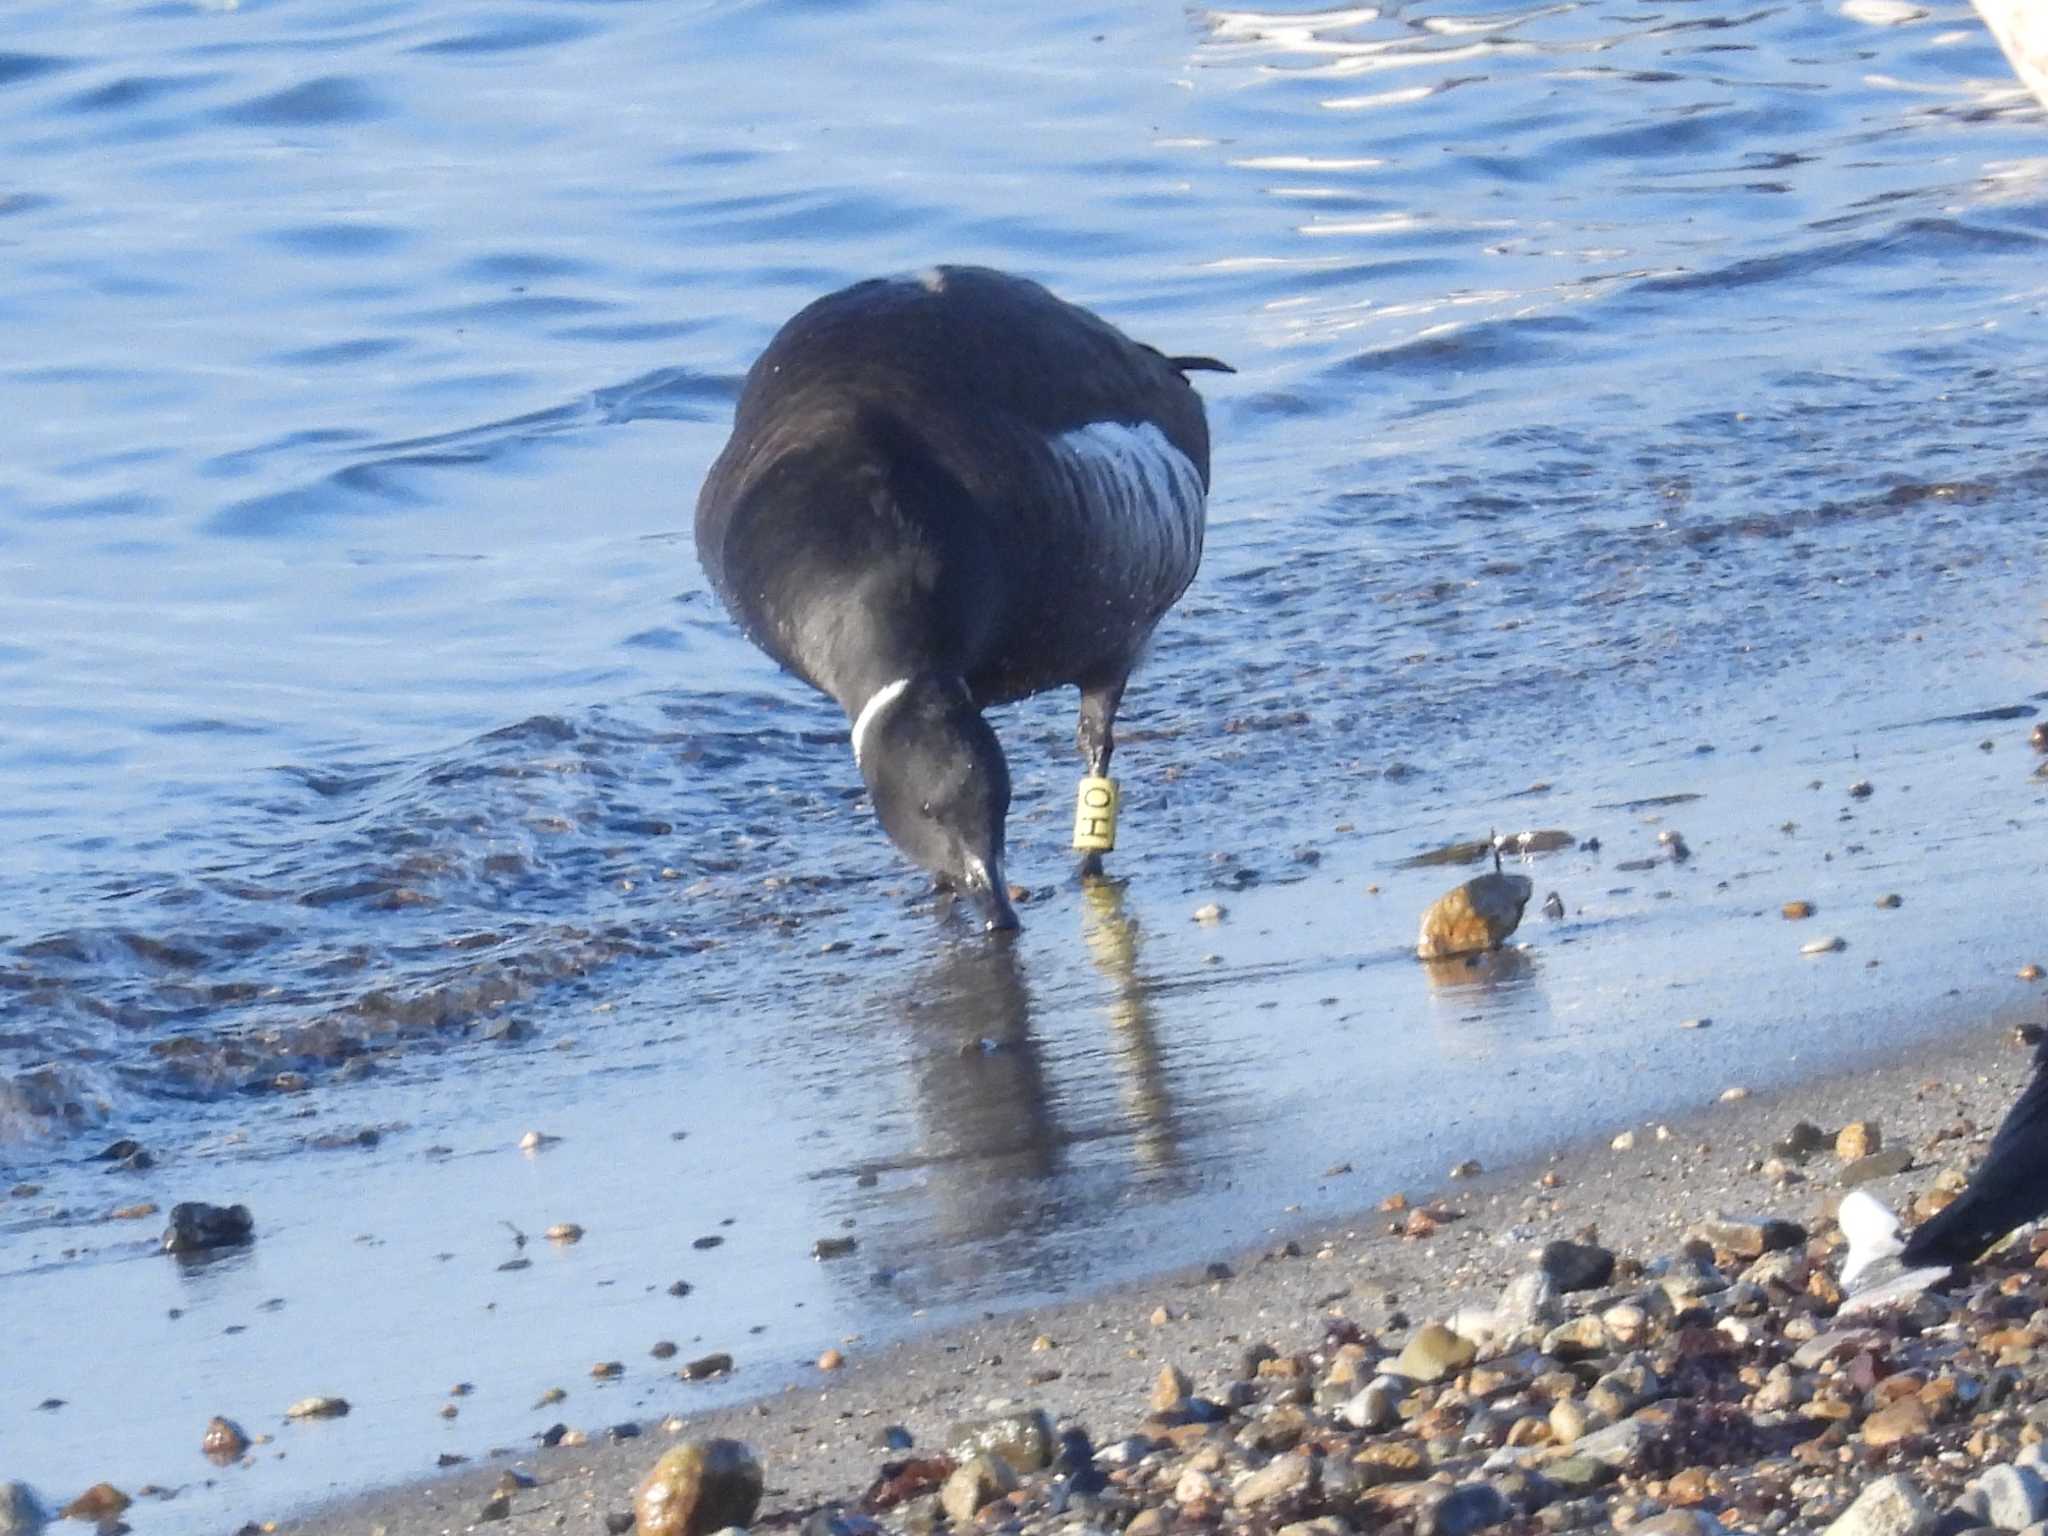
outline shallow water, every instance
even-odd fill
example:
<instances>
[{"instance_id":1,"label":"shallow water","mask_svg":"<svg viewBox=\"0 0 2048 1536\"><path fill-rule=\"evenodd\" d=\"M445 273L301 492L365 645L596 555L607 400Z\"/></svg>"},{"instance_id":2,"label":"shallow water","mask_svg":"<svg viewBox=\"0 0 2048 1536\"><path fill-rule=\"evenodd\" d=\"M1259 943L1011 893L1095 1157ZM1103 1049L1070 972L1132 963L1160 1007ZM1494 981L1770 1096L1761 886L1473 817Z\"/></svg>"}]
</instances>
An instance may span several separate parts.
<instances>
[{"instance_id":1,"label":"shallow water","mask_svg":"<svg viewBox=\"0 0 2048 1536\"><path fill-rule=\"evenodd\" d=\"M2023 713L2041 706L2048 125L1961 2L1879 26L1821 5L1108 12L549 3L224 3L16 7L0 58L0 324L0 833L0 1174L0 1284L48 1328L0 1364L0 1446L53 1492L105 1475L183 1488L146 1529L201 1529L528 1434L539 1388L663 1337L670 1269L692 1269L691 1326L715 1348L770 1330L730 1391L842 1334L1071 1287L1379 1190L1315 1185L1341 1159L1384 1182L1663 1108L1867 1046L1873 1018L1939 1025L2006 985L2032 930L1999 894L2042 867ZM872 826L836 715L734 636L694 568L689 510L745 367L782 317L834 284L944 258L1022 269L1167 349L1225 356L1240 374L1203 380L1218 448L1208 558L1126 702L1124 891L1081 892L1067 877L1072 701L1037 700L999 719L1018 785L1012 876L1034 888L1021 944L993 954L930 904ZM1400 955L1445 870L1399 871L1418 849L1515 825L1562 826L1605 847L1535 861L1574 911L1497 974L1438 991ZM248 1199L263 1235L239 1260L179 1273L104 1211L142 1197ZM198 1428L217 1410L271 1427L292 1398L332 1389L369 1405L220 1488L199 1487ZM510 1239L498 1220L592 1229L471 1330ZM1773 915L1787 895L1840 899L1848 952L1802 962ZM436 1396L513 1347L538 1349L444 1427ZM1615 872L1676 822L1698 856L1667 875ZM616 1416L689 1400L637 1365ZM808 1245L851 1217L861 1258L814 1268ZM159 1166L113 1174L87 1157L125 1134ZM75 1352L82 1297L121 1328ZM511 1145L530 1123L566 1138L530 1164ZM372 1383L337 1383L374 1343L394 1357ZM198 1347L207 1306L249 1328ZM1686 792L1656 825L1621 803ZM688 1251L724 1215L748 1241ZM2001 705L2005 721L1913 723ZM376 1147L314 1147L371 1126ZM372 1332L344 1303L379 1295Z\"/></svg>"}]
</instances>

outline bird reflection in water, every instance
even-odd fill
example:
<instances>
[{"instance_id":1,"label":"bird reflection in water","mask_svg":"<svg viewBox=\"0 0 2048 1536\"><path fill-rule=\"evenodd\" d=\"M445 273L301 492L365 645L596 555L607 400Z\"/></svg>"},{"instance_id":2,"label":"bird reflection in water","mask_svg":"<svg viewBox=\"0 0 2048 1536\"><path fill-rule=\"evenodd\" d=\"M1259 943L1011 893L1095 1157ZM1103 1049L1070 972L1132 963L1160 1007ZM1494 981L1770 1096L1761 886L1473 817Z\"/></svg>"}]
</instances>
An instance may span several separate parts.
<instances>
[{"instance_id":1,"label":"bird reflection in water","mask_svg":"<svg viewBox=\"0 0 2048 1536\"><path fill-rule=\"evenodd\" d=\"M999 1284L1009 1293L1070 1283L1087 1263L1064 1239L1096 1224L1140 1187L1160 1194L1181 1159L1155 1013L1139 969L1140 937L1137 920L1125 911L1121 883L1095 880L1083 887L1082 940L1087 954L1107 987L1102 1004L1108 1035L1062 1042L1060 1057L1070 1069L1068 1083L1049 1083L1045 1044L1034 1027L1034 998L1018 944L975 941L946 943L901 1001L901 1014L912 1034L915 1090L923 1131L916 1163L923 1173L924 1219L929 1223L917 1281L951 1296Z\"/></svg>"}]
</instances>

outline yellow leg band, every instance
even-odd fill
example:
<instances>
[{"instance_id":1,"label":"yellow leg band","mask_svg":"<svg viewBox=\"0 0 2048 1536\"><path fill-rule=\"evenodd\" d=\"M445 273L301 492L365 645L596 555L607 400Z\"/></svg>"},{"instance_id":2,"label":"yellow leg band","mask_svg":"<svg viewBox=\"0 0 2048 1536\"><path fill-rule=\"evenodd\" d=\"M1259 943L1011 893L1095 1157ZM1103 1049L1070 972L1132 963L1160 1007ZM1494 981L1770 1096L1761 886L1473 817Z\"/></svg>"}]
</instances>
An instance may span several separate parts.
<instances>
[{"instance_id":1,"label":"yellow leg band","mask_svg":"<svg viewBox=\"0 0 2048 1536\"><path fill-rule=\"evenodd\" d=\"M1106 852L1114 849L1119 795L1114 779L1090 775L1081 778L1077 798L1073 844L1074 850L1086 852Z\"/></svg>"}]
</instances>

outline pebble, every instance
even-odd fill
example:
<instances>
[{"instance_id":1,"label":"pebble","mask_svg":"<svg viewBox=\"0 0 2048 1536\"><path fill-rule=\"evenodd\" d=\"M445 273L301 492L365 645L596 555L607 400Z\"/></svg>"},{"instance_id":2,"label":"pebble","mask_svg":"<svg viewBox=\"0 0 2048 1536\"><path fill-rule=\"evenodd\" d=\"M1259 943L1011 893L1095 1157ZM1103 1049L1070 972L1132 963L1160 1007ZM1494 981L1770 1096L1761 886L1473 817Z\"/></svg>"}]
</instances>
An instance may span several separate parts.
<instances>
[{"instance_id":1,"label":"pebble","mask_svg":"<svg viewBox=\"0 0 2048 1536\"><path fill-rule=\"evenodd\" d=\"M1873 792L1873 787L1868 780L1859 780L1849 784L1847 792L1853 798L1868 798Z\"/></svg>"},{"instance_id":2,"label":"pebble","mask_svg":"<svg viewBox=\"0 0 2048 1536\"><path fill-rule=\"evenodd\" d=\"M1783 917L1788 920L1803 920L1814 915L1817 909L1812 902L1803 899L1784 902L1781 910Z\"/></svg>"},{"instance_id":3,"label":"pebble","mask_svg":"<svg viewBox=\"0 0 2048 1536\"><path fill-rule=\"evenodd\" d=\"M1939 1516L1921 1491L1910 1479L1896 1474L1878 1479L1864 1488L1847 1510L1826 1528L1825 1536L1932 1536Z\"/></svg>"},{"instance_id":4,"label":"pebble","mask_svg":"<svg viewBox=\"0 0 2048 1536\"><path fill-rule=\"evenodd\" d=\"M102 1524L114 1522L132 1503L131 1496L107 1482L99 1482L75 1498L60 1511L60 1517Z\"/></svg>"},{"instance_id":5,"label":"pebble","mask_svg":"<svg viewBox=\"0 0 2048 1536\"><path fill-rule=\"evenodd\" d=\"M1210 902L1196 909L1192 916L1192 920L1202 925L1213 925L1219 923L1227 914L1227 908L1220 903Z\"/></svg>"},{"instance_id":6,"label":"pebble","mask_svg":"<svg viewBox=\"0 0 2048 1536\"><path fill-rule=\"evenodd\" d=\"M1800 955L1811 956L1839 952L1846 949L1847 941L1838 936L1829 936L1808 941L1800 946Z\"/></svg>"},{"instance_id":7,"label":"pebble","mask_svg":"<svg viewBox=\"0 0 2048 1536\"><path fill-rule=\"evenodd\" d=\"M48 1522L49 1516L41 1501L27 1484L17 1481L0 1482L0 1536L40 1536Z\"/></svg>"},{"instance_id":8,"label":"pebble","mask_svg":"<svg viewBox=\"0 0 2048 1536\"><path fill-rule=\"evenodd\" d=\"M1035 1408L954 1423L946 1437L948 1452L958 1462L965 1462L982 1453L999 1457L1013 1470L1026 1473L1040 1471L1051 1463L1057 1445L1050 1418L1041 1410Z\"/></svg>"},{"instance_id":9,"label":"pebble","mask_svg":"<svg viewBox=\"0 0 2048 1536\"><path fill-rule=\"evenodd\" d=\"M705 1380L731 1373L734 1368L733 1356L724 1352L714 1352L689 1361L677 1373L685 1380Z\"/></svg>"},{"instance_id":10,"label":"pebble","mask_svg":"<svg viewBox=\"0 0 2048 1536\"><path fill-rule=\"evenodd\" d=\"M1875 905L1881 909L1896 909L1902 906L1902 897L1896 893L1887 893L1877 898Z\"/></svg>"},{"instance_id":11,"label":"pebble","mask_svg":"<svg viewBox=\"0 0 2048 1536\"><path fill-rule=\"evenodd\" d=\"M1546 1243L1539 1257L1540 1270L1551 1279L1559 1292L1570 1292L1591 1289L1607 1284L1614 1271L1616 1256L1612 1251L1596 1244L1578 1243L1563 1238Z\"/></svg>"},{"instance_id":12,"label":"pebble","mask_svg":"<svg viewBox=\"0 0 2048 1536\"><path fill-rule=\"evenodd\" d=\"M1875 1447L1889 1447L1925 1434L1929 1429L1931 1421L1927 1406L1916 1396L1908 1396L1874 1412L1863 1423L1861 1434L1865 1444Z\"/></svg>"},{"instance_id":13,"label":"pebble","mask_svg":"<svg viewBox=\"0 0 2048 1536\"><path fill-rule=\"evenodd\" d=\"M845 1362L844 1354L836 1347L827 1347L816 1360L817 1369L828 1372L842 1369Z\"/></svg>"},{"instance_id":14,"label":"pebble","mask_svg":"<svg viewBox=\"0 0 2048 1536\"><path fill-rule=\"evenodd\" d=\"M209 1421L202 1438L201 1450L206 1457L217 1465L226 1465L240 1458L250 1447L249 1438L239 1425L224 1417L216 1416Z\"/></svg>"},{"instance_id":15,"label":"pebble","mask_svg":"<svg viewBox=\"0 0 2048 1536\"><path fill-rule=\"evenodd\" d=\"M572 1222L563 1222L552 1225L545 1230L544 1236L547 1240L565 1246L579 1242L585 1234L585 1229L579 1224Z\"/></svg>"},{"instance_id":16,"label":"pebble","mask_svg":"<svg viewBox=\"0 0 2048 1536\"><path fill-rule=\"evenodd\" d=\"M1835 1139L1835 1154L1844 1161L1852 1161L1879 1151L1884 1146L1880 1125L1876 1121L1858 1120L1845 1125Z\"/></svg>"},{"instance_id":17,"label":"pebble","mask_svg":"<svg viewBox=\"0 0 2048 1536\"><path fill-rule=\"evenodd\" d=\"M1490 1482L1468 1482L1451 1490L1443 1499L1424 1511L1415 1524L1416 1536L1467 1536L1508 1519L1513 1512L1505 1495Z\"/></svg>"},{"instance_id":18,"label":"pebble","mask_svg":"<svg viewBox=\"0 0 2048 1536\"><path fill-rule=\"evenodd\" d=\"M1976 1487L1983 1496L1989 1521L2001 1529L2019 1531L2048 1516L2048 1485L2033 1467L1999 1463L1986 1471L1976 1480Z\"/></svg>"},{"instance_id":19,"label":"pebble","mask_svg":"<svg viewBox=\"0 0 2048 1536\"><path fill-rule=\"evenodd\" d=\"M956 1529L967 1529L982 1508L1018 1486L1017 1474L999 1455L981 1454L965 1460L946 1478L939 1495L940 1505Z\"/></svg>"},{"instance_id":20,"label":"pebble","mask_svg":"<svg viewBox=\"0 0 2048 1536\"><path fill-rule=\"evenodd\" d=\"M519 1150L531 1152L559 1143L560 1137L530 1129L522 1135L518 1143Z\"/></svg>"},{"instance_id":21,"label":"pebble","mask_svg":"<svg viewBox=\"0 0 2048 1536\"><path fill-rule=\"evenodd\" d=\"M755 1516L763 1491L763 1470L749 1448L738 1440L718 1439L685 1441L669 1449L657 1460L635 1491L634 1506L638 1536L701 1536L730 1527L747 1527Z\"/></svg>"},{"instance_id":22,"label":"pebble","mask_svg":"<svg viewBox=\"0 0 2048 1536\"><path fill-rule=\"evenodd\" d=\"M2019 968L2017 972L2018 979L2031 982L2040 980L2044 974L2042 968L2039 964L2029 963Z\"/></svg>"},{"instance_id":23,"label":"pebble","mask_svg":"<svg viewBox=\"0 0 2048 1536\"><path fill-rule=\"evenodd\" d=\"M1850 1162L1841 1169L1838 1179L1840 1186L1847 1188L1874 1180L1893 1176L1906 1170L1913 1163L1910 1149L1894 1145Z\"/></svg>"},{"instance_id":24,"label":"pebble","mask_svg":"<svg viewBox=\"0 0 2048 1536\"><path fill-rule=\"evenodd\" d=\"M1408 1342L1393 1365L1394 1372L1413 1381L1431 1383L1439 1381L1470 1364L1476 1356L1477 1348L1473 1341L1458 1334L1439 1323L1426 1323Z\"/></svg>"},{"instance_id":25,"label":"pebble","mask_svg":"<svg viewBox=\"0 0 2048 1536\"><path fill-rule=\"evenodd\" d=\"M316 1395L303 1398L293 1403L286 1411L286 1418L296 1420L331 1418L346 1416L350 1411L350 1404L341 1397Z\"/></svg>"}]
</instances>

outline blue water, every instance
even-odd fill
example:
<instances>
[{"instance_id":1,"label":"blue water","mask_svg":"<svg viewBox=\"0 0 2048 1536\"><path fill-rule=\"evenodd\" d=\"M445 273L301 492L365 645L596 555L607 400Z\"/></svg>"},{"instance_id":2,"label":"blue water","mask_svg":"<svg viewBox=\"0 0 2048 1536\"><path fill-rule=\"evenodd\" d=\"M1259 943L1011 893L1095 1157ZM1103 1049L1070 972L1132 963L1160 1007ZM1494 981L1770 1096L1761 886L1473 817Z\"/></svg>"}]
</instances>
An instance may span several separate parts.
<instances>
[{"instance_id":1,"label":"blue water","mask_svg":"<svg viewBox=\"0 0 2048 1536\"><path fill-rule=\"evenodd\" d=\"M0 1173L39 1192L0 1203L0 1276L39 1274L107 1202L87 1154L122 1133L152 1145L166 1204L324 1123L513 1126L551 1104L620 1105L684 1053L722 1096L763 1103L821 1058L834 1080L912 1078L854 1116L787 1105L753 1197L843 1168L958 1163L969 1171L932 1210L873 1209L931 1262L923 1302L1082 1282L1109 1264L1074 1233L1115 1229L1136 1187L1168 1245L1214 1162L1274 1159L1314 1078L1242 1001L1262 978L1354 1022L1436 1005L1392 963L1433 887L1388 873L1410 852L1526 819L1617 838L1616 801L1686 788L1757 870L1784 867L1764 765L1839 789L1868 752L1943 787L1944 880L1959 893L2039 802L2010 723L2005 756L1976 753L1985 725L1885 736L1876 727L2029 699L2040 687L2048 419L2048 125L1961 0L1933 0L1879 26L1830 4L1409 5L1294 14L1159 8L209 0L96 6L16 0L0 58ZM998 721L1018 785L1012 876L1033 888L1018 976L955 978L958 937L871 824L836 713L736 638L695 569L690 508L746 366L783 317L831 286L944 259L1023 270L1167 350L1223 356L1239 374L1204 378L1217 450L1208 558L1127 700L1121 751L1129 912L1160 938L1124 954L1067 878L1072 700L1034 700ZM1566 1094L1592 1026L1632 1040L1648 975L1746 954L1735 923L1794 890L1689 905L1642 886L1585 920L1636 956L1581 972L1554 956L1541 1068ZM1002 1043L1139 1008L1133 1088L1103 1096L1101 1040L1068 1040L1072 1066L964 1089L902 1027L919 987L964 1001L937 1028ZM1279 902L1310 897L1245 953L1186 924L1199 902ZM85 1474L78 1425L4 1401L0 1437ZM1012 1132L932 1106L1046 1104L1067 1129ZM991 1235L946 1213L985 1201L1052 1214ZM419 1470L385 1445L337 1479ZM1585 899L1625 884L1595 863L1573 866ZM1915 930L1951 961L1959 918ZM1444 1060L1498 1063L1460 1035ZM1145 1104L1180 1103L1163 1142Z\"/></svg>"}]
</instances>

